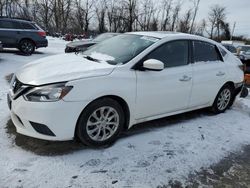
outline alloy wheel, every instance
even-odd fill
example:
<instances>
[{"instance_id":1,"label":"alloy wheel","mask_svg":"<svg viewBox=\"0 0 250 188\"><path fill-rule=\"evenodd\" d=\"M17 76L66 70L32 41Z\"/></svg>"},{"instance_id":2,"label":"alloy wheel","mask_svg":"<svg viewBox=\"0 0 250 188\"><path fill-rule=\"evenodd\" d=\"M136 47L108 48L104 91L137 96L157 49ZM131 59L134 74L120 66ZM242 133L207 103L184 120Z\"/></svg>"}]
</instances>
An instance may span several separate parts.
<instances>
[{"instance_id":1,"label":"alloy wheel","mask_svg":"<svg viewBox=\"0 0 250 188\"><path fill-rule=\"evenodd\" d=\"M228 106L230 102L231 98L231 93L230 89L226 88L224 90L223 89L219 95L217 102L217 108L221 111L225 110Z\"/></svg>"},{"instance_id":2,"label":"alloy wheel","mask_svg":"<svg viewBox=\"0 0 250 188\"><path fill-rule=\"evenodd\" d=\"M97 141L104 141L108 139L114 135L116 131L119 126L119 115L117 111L113 108L109 106L105 106L97 109L90 115L87 122L86 129L88 135L92 140Z\"/></svg>"},{"instance_id":3,"label":"alloy wheel","mask_svg":"<svg viewBox=\"0 0 250 188\"><path fill-rule=\"evenodd\" d=\"M26 41L21 44L21 48L24 53L28 54L33 52L34 47L32 43L28 41Z\"/></svg>"}]
</instances>

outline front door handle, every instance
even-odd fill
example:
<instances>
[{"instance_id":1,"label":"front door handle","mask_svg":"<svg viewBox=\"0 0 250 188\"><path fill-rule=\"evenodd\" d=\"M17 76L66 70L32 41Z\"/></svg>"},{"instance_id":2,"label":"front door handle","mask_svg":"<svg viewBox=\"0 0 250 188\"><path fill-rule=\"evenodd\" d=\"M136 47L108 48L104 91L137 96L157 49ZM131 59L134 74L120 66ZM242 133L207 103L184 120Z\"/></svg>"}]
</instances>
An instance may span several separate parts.
<instances>
[{"instance_id":1,"label":"front door handle","mask_svg":"<svg viewBox=\"0 0 250 188\"><path fill-rule=\"evenodd\" d=\"M192 78L186 75L183 76L183 77L178 80L181 81L190 81L191 79Z\"/></svg>"},{"instance_id":2,"label":"front door handle","mask_svg":"<svg viewBox=\"0 0 250 188\"><path fill-rule=\"evenodd\" d=\"M221 72L221 71L217 73L216 76L224 76L225 74L225 72Z\"/></svg>"}]
</instances>

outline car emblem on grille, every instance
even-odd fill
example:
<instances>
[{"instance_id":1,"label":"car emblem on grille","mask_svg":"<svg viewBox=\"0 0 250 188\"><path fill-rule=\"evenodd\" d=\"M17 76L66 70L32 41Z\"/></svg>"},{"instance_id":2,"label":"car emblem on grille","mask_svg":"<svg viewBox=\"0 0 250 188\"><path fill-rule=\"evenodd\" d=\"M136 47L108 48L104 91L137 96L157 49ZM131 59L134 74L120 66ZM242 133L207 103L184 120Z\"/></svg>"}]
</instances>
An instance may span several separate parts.
<instances>
[{"instance_id":1,"label":"car emblem on grille","mask_svg":"<svg viewBox=\"0 0 250 188\"><path fill-rule=\"evenodd\" d=\"M15 88L16 84L16 80L15 80L12 85L13 88Z\"/></svg>"}]
</instances>

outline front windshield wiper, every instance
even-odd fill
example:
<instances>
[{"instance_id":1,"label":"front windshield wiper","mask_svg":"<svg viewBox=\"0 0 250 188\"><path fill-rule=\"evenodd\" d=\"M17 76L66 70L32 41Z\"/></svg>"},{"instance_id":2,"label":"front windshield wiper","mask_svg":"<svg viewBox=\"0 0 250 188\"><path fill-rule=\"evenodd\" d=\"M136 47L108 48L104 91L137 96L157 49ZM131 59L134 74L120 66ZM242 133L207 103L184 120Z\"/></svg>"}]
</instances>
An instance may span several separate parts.
<instances>
[{"instance_id":1,"label":"front windshield wiper","mask_svg":"<svg viewBox=\"0 0 250 188\"><path fill-rule=\"evenodd\" d=\"M121 64L123 63L116 63L118 62L111 60L110 60L106 61L106 62L111 65L116 65Z\"/></svg>"},{"instance_id":2,"label":"front windshield wiper","mask_svg":"<svg viewBox=\"0 0 250 188\"><path fill-rule=\"evenodd\" d=\"M100 60L94 58L88 55L86 55L82 56L88 60L100 63Z\"/></svg>"}]
</instances>

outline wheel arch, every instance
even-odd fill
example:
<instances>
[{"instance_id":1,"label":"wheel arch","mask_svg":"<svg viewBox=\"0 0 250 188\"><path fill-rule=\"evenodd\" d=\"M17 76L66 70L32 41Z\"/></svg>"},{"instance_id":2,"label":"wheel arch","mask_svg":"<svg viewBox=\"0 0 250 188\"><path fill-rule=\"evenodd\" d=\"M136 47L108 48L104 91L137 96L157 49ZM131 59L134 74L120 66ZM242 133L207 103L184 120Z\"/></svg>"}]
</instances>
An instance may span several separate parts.
<instances>
[{"instance_id":1,"label":"wheel arch","mask_svg":"<svg viewBox=\"0 0 250 188\"><path fill-rule=\"evenodd\" d=\"M18 43L19 46L20 44L23 40L28 40L32 42L35 46L36 48L36 44L35 41L30 38L26 37L25 38L21 38Z\"/></svg>"},{"instance_id":2,"label":"wheel arch","mask_svg":"<svg viewBox=\"0 0 250 188\"><path fill-rule=\"evenodd\" d=\"M235 85L233 81L229 81L225 83L221 88L225 86L225 85L229 85L232 89L235 89Z\"/></svg>"},{"instance_id":3,"label":"wheel arch","mask_svg":"<svg viewBox=\"0 0 250 188\"><path fill-rule=\"evenodd\" d=\"M217 96L222 88L228 85L229 86L234 90L235 88L234 82L232 81L228 81L222 85L219 89L214 98L213 102L214 102Z\"/></svg>"},{"instance_id":4,"label":"wheel arch","mask_svg":"<svg viewBox=\"0 0 250 188\"><path fill-rule=\"evenodd\" d=\"M76 138L76 134L77 126L78 122L81 115L88 106L92 103L98 100L105 98L109 98L114 100L118 102L121 106L124 112L124 116L125 120L124 128L125 130L128 129L130 121L130 110L128 104L122 97L115 95L104 95L106 96L102 96L95 99L88 103L82 111L77 120L75 127L75 131L74 135Z\"/></svg>"},{"instance_id":5,"label":"wheel arch","mask_svg":"<svg viewBox=\"0 0 250 188\"><path fill-rule=\"evenodd\" d=\"M217 93L214 98L212 105L214 105L214 104L219 93L223 87L228 86L232 88L233 90L233 96L234 94L233 98L230 103L230 105L231 107L235 99L237 94L235 94L235 85L233 81L228 81L222 85L219 89Z\"/></svg>"}]
</instances>

